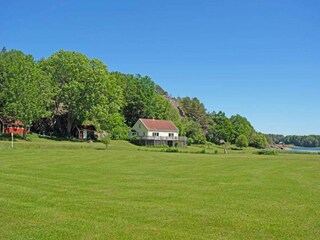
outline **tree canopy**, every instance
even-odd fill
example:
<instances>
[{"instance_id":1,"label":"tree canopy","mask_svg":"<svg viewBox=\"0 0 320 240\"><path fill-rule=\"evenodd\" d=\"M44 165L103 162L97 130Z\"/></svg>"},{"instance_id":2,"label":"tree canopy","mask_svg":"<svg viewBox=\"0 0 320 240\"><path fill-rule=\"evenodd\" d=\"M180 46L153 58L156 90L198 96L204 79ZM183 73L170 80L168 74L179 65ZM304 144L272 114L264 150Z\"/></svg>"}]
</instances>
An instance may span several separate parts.
<instances>
[{"instance_id":1,"label":"tree canopy","mask_svg":"<svg viewBox=\"0 0 320 240\"><path fill-rule=\"evenodd\" d=\"M151 118L171 120L180 129L180 134L188 137L189 143L204 143L208 141L218 144L222 142L237 143L243 147L247 145L245 139L253 146L262 147L266 146L265 136L256 133L253 127L247 119L237 114L228 118L222 111L208 113L203 103L196 97L183 97L173 98L160 86L155 84L153 80L147 76L128 74L117 72L108 72L107 66L98 59L90 59L82 53L62 50L36 62L31 55L26 55L16 50L7 51L4 47L0 54L0 111L28 124L33 123L33 129L38 132L57 136L70 137L75 126L83 124L94 124L99 131L105 131L114 139L127 139L129 130L139 118ZM319 139L305 139L304 144L315 145L319 144Z\"/></svg>"},{"instance_id":2,"label":"tree canopy","mask_svg":"<svg viewBox=\"0 0 320 240\"><path fill-rule=\"evenodd\" d=\"M45 72L49 74L55 89L55 93L53 98L54 102L54 107L53 112L56 114L61 113L66 115L66 132L69 137L74 124L80 124L86 120L90 120L98 124L103 126L110 117L120 109L122 102L121 92L119 88L108 73L107 68L102 62L96 59L90 59L81 53L64 51L59 51L48 58L41 61L40 65Z\"/></svg>"},{"instance_id":3,"label":"tree canopy","mask_svg":"<svg viewBox=\"0 0 320 240\"><path fill-rule=\"evenodd\" d=\"M32 122L39 118L47 116L53 93L49 77L41 70L31 55L25 55L22 51L12 50L10 51L2 51L0 57L0 85L1 89L0 96L0 104L2 113L18 120L22 121L25 125L30 126ZM24 132L24 138L26 133Z\"/></svg>"}]
</instances>

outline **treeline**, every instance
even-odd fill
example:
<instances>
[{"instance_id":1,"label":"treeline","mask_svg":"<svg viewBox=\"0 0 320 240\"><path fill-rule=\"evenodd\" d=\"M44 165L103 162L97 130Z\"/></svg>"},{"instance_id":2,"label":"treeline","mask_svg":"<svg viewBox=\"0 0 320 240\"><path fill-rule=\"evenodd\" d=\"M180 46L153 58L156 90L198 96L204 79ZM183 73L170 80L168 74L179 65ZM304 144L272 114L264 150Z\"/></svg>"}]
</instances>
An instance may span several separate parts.
<instances>
[{"instance_id":1,"label":"treeline","mask_svg":"<svg viewBox=\"0 0 320 240\"><path fill-rule=\"evenodd\" d=\"M320 147L320 135L307 135L303 136L291 135L284 136L284 135L271 134L267 134L266 136L268 140L271 144L277 144L282 143L286 144L291 145L306 147Z\"/></svg>"},{"instance_id":2,"label":"treeline","mask_svg":"<svg viewBox=\"0 0 320 240\"><path fill-rule=\"evenodd\" d=\"M0 54L0 113L22 121L28 125L32 125L33 131L43 134L62 137L71 137L73 128L79 124L92 124L100 131L107 131L113 139L127 139L130 128L140 118L151 118L172 120L180 130L180 135L188 136L188 143L204 143L208 141L218 144L227 143L239 143L243 146L249 145L262 148L267 146L267 141L264 135L257 132L246 118L238 115L227 118L223 112L217 112L208 113L204 105L196 98L185 97L173 98L169 96L167 92L157 85L147 76L109 72L107 66L98 59L91 59L79 52L60 51L38 61L35 61L32 55L27 55L17 50L8 51L4 48Z\"/></svg>"}]
</instances>

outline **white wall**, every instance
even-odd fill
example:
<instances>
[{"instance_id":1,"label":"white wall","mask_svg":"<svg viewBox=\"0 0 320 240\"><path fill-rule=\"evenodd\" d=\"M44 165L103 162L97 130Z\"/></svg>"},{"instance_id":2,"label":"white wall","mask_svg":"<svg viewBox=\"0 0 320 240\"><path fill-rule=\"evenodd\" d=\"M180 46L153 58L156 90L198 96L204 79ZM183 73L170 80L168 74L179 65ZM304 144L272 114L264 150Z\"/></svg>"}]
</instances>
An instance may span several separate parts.
<instances>
[{"instance_id":1,"label":"white wall","mask_svg":"<svg viewBox=\"0 0 320 240\"><path fill-rule=\"evenodd\" d=\"M147 131L147 129L144 125L139 119L132 128L134 130L137 132L137 137L147 136L148 129Z\"/></svg>"},{"instance_id":2,"label":"white wall","mask_svg":"<svg viewBox=\"0 0 320 240\"><path fill-rule=\"evenodd\" d=\"M175 135L172 137L178 137L178 132L174 132L170 131L171 132L167 131L149 131L148 134L148 136L153 136L153 133L159 133L159 137L169 137L169 133L173 133Z\"/></svg>"}]
</instances>

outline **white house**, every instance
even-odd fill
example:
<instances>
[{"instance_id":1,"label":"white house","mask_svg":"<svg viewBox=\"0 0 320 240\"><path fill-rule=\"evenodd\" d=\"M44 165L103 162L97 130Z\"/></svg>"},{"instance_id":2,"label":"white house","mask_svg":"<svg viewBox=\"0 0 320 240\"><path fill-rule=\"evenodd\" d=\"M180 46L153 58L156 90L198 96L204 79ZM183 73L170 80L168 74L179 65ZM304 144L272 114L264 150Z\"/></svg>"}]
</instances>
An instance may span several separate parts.
<instances>
[{"instance_id":1,"label":"white house","mask_svg":"<svg viewBox=\"0 0 320 240\"><path fill-rule=\"evenodd\" d=\"M177 146L175 145L186 146L186 137L179 137L179 129L174 125L172 121L166 120L150 119L146 119L140 118L134 125L131 130L130 138L136 140L137 144L144 145L160 145Z\"/></svg>"}]
</instances>

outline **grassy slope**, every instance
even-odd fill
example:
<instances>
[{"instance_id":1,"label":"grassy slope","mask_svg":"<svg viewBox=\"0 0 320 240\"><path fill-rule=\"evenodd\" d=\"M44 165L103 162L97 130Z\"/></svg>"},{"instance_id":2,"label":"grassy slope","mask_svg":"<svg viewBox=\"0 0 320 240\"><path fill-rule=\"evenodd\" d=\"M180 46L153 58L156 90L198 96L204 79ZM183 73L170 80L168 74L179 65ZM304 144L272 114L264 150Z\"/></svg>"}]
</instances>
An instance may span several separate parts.
<instances>
[{"instance_id":1,"label":"grassy slope","mask_svg":"<svg viewBox=\"0 0 320 240\"><path fill-rule=\"evenodd\" d=\"M107 151L101 150L103 145L96 143L73 143L33 139L33 142L18 142L13 150L9 148L9 142L0 142L0 239L229 239L318 239L320 235L320 155L291 155L261 156L248 153L238 153L210 155L202 154L168 153L137 151L138 148L125 142L113 142Z\"/></svg>"}]
</instances>

